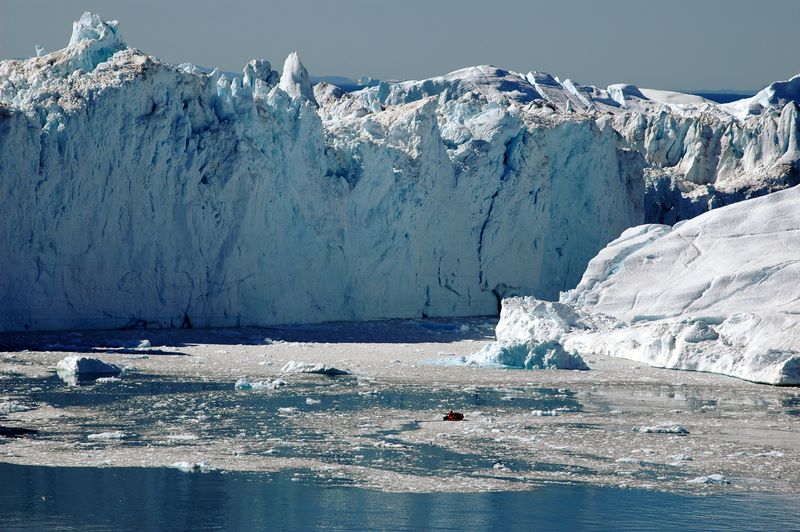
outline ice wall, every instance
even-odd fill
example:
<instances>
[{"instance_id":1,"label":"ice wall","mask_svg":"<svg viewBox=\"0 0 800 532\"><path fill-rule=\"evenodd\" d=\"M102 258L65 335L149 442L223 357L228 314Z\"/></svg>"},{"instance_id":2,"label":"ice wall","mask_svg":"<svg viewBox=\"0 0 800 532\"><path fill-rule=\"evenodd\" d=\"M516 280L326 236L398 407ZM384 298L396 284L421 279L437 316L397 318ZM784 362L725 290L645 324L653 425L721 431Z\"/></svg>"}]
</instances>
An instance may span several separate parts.
<instances>
[{"instance_id":1,"label":"ice wall","mask_svg":"<svg viewBox=\"0 0 800 532\"><path fill-rule=\"evenodd\" d=\"M116 25L87 14L77 24L69 48L36 58L0 63L0 195L4 206L0 228L0 330L142 326L215 326L421 316L493 314L502 296L526 293L552 297L576 282L590 257L624 228L643 220L642 160L612 128L601 127L589 117L565 120L528 115L519 107L491 102L477 92L450 99L431 97L374 109L341 101L345 96L330 89L317 110L297 56L287 60L282 81L265 61L252 61L240 77L203 73L190 65L172 66L122 44Z\"/></svg>"},{"instance_id":2,"label":"ice wall","mask_svg":"<svg viewBox=\"0 0 800 532\"><path fill-rule=\"evenodd\" d=\"M191 65L171 66L124 44L117 24L88 13L75 24L68 48L29 59L0 62L0 256L0 330L144 326L210 326L495 313L502 297L526 294L551 299L577 283L588 261L624 229L647 220L685 219L722 203L789 186L797 179L797 114L794 101L771 96L757 112L735 112L676 94L650 99L657 91L589 87L536 72L523 75L489 66L473 67L429 80L382 84L351 94L325 83L313 87L297 53L289 56L280 76L266 60L250 61L241 75L207 73Z\"/></svg>"}]
</instances>

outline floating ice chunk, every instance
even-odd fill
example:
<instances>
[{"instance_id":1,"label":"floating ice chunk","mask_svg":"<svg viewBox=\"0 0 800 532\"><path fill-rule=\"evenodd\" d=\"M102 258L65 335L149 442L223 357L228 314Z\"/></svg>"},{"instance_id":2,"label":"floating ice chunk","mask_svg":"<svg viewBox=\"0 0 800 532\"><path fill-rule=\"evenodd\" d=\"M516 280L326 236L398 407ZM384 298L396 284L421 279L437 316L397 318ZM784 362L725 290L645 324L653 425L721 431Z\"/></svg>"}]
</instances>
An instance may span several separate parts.
<instances>
[{"instance_id":1,"label":"floating ice chunk","mask_svg":"<svg viewBox=\"0 0 800 532\"><path fill-rule=\"evenodd\" d=\"M559 415L558 411L554 410L532 410L531 413L532 416L541 417L552 417L557 416Z\"/></svg>"},{"instance_id":2,"label":"floating ice chunk","mask_svg":"<svg viewBox=\"0 0 800 532\"><path fill-rule=\"evenodd\" d=\"M776 451L771 451L754 454L756 455L753 456L758 457L783 457L784 453L780 451Z\"/></svg>"},{"instance_id":3,"label":"floating ice chunk","mask_svg":"<svg viewBox=\"0 0 800 532\"><path fill-rule=\"evenodd\" d=\"M405 449L409 447L403 444L385 441L379 441L381 442L376 442L372 445L377 448Z\"/></svg>"},{"instance_id":4,"label":"floating ice chunk","mask_svg":"<svg viewBox=\"0 0 800 532\"><path fill-rule=\"evenodd\" d=\"M279 378L278 379L270 380L256 381L252 382L245 377L242 377L235 382L234 389L241 391L272 390L289 384L284 380Z\"/></svg>"},{"instance_id":5,"label":"floating ice chunk","mask_svg":"<svg viewBox=\"0 0 800 532\"><path fill-rule=\"evenodd\" d=\"M497 460L493 465L493 469L497 471L510 471L509 467L501 461Z\"/></svg>"},{"instance_id":6,"label":"floating ice chunk","mask_svg":"<svg viewBox=\"0 0 800 532\"><path fill-rule=\"evenodd\" d=\"M117 377L102 377L95 380L96 383L101 384L115 383L122 382L122 379L121 379Z\"/></svg>"},{"instance_id":7,"label":"floating ice chunk","mask_svg":"<svg viewBox=\"0 0 800 532\"><path fill-rule=\"evenodd\" d=\"M166 436L167 439L171 441L192 441L200 439L197 435L192 434L171 434Z\"/></svg>"},{"instance_id":8,"label":"floating ice chunk","mask_svg":"<svg viewBox=\"0 0 800 532\"><path fill-rule=\"evenodd\" d=\"M687 484L731 484L722 474L711 474L713 475L703 476L697 477L686 481Z\"/></svg>"},{"instance_id":9,"label":"floating ice chunk","mask_svg":"<svg viewBox=\"0 0 800 532\"><path fill-rule=\"evenodd\" d=\"M280 407L277 409L279 414L288 415L298 412L298 408L296 407Z\"/></svg>"},{"instance_id":10,"label":"floating ice chunk","mask_svg":"<svg viewBox=\"0 0 800 532\"><path fill-rule=\"evenodd\" d=\"M34 408L14 401L5 401L0 403L0 415L6 415L11 413L28 411Z\"/></svg>"},{"instance_id":11,"label":"floating ice chunk","mask_svg":"<svg viewBox=\"0 0 800 532\"><path fill-rule=\"evenodd\" d=\"M87 435L87 439L92 440L120 440L129 437L129 435L121 431L112 431L110 432L95 433Z\"/></svg>"},{"instance_id":12,"label":"floating ice chunk","mask_svg":"<svg viewBox=\"0 0 800 532\"><path fill-rule=\"evenodd\" d=\"M122 368L114 364L106 363L99 359L76 355L70 355L59 361L56 367L57 372L61 375L118 375L122 372Z\"/></svg>"},{"instance_id":13,"label":"floating ice chunk","mask_svg":"<svg viewBox=\"0 0 800 532\"><path fill-rule=\"evenodd\" d=\"M35 46L36 57L42 57L47 54L47 52L44 46L37 44Z\"/></svg>"},{"instance_id":14,"label":"floating ice chunk","mask_svg":"<svg viewBox=\"0 0 800 532\"><path fill-rule=\"evenodd\" d=\"M281 370L282 373L305 373L309 374L340 375L350 375L349 371L340 369L322 364L321 363L313 364L300 361L295 361L291 360L284 365Z\"/></svg>"},{"instance_id":15,"label":"floating ice chunk","mask_svg":"<svg viewBox=\"0 0 800 532\"><path fill-rule=\"evenodd\" d=\"M464 358L465 362L469 365L481 367L507 367L531 369L551 369L584 370L589 369L582 357L575 352L567 352L558 341L552 340L543 342L530 341L526 342L505 342L501 341L490 343L479 352Z\"/></svg>"},{"instance_id":16,"label":"floating ice chunk","mask_svg":"<svg viewBox=\"0 0 800 532\"><path fill-rule=\"evenodd\" d=\"M310 398L306 398L305 400L306 404L312 406L317 405L321 403L321 400Z\"/></svg>"},{"instance_id":17,"label":"floating ice chunk","mask_svg":"<svg viewBox=\"0 0 800 532\"><path fill-rule=\"evenodd\" d=\"M668 457L671 461L676 463L680 462L691 461L693 460L691 456L686 454L678 454Z\"/></svg>"},{"instance_id":18,"label":"floating ice chunk","mask_svg":"<svg viewBox=\"0 0 800 532\"><path fill-rule=\"evenodd\" d=\"M192 472L201 472L210 470L214 469L205 461L197 463L183 461L172 463L169 467L177 469L183 472L191 473Z\"/></svg>"},{"instance_id":19,"label":"floating ice chunk","mask_svg":"<svg viewBox=\"0 0 800 532\"><path fill-rule=\"evenodd\" d=\"M151 347L151 343L150 341L146 339L142 339L138 344L136 348L139 349L146 349Z\"/></svg>"},{"instance_id":20,"label":"floating ice chunk","mask_svg":"<svg viewBox=\"0 0 800 532\"><path fill-rule=\"evenodd\" d=\"M689 431L682 425L675 423L663 423L658 425L634 427L633 432L646 433L672 434L683 435L688 435Z\"/></svg>"}]
</instances>

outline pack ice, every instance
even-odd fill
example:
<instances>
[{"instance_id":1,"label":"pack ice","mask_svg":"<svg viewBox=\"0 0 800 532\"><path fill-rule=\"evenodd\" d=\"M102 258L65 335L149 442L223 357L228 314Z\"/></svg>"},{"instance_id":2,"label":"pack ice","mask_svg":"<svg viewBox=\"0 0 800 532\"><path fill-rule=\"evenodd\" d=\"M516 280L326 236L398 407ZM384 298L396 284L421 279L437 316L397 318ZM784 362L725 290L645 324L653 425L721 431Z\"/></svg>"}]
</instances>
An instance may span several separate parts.
<instances>
[{"instance_id":1,"label":"pack ice","mask_svg":"<svg viewBox=\"0 0 800 532\"><path fill-rule=\"evenodd\" d=\"M351 94L325 82L314 86L297 53L288 56L280 76L267 60L251 60L240 75L209 72L189 64L172 66L125 44L117 23L86 12L75 24L68 47L27 59L0 61L0 301L0 330L90 328L138 326L228 326L401 317L495 314L501 298L521 294L551 299L577 283L589 260L624 229L647 221L673 223L714 207L790 186L798 181L797 78L769 87L754 99L728 108L691 96L618 84L601 90L538 72L520 74L488 66L472 67L429 80L383 83Z\"/></svg>"},{"instance_id":2,"label":"pack ice","mask_svg":"<svg viewBox=\"0 0 800 532\"><path fill-rule=\"evenodd\" d=\"M800 188L794 188L708 212L676 226L642 225L627 230L591 260L577 288L561 294L559 302L545 302L530 298L512 298L504 301L496 336L504 345L561 344L565 351L585 355L596 353L633 359L659 367L720 373L762 383L786 385L800 385L800 210Z\"/></svg>"}]
</instances>

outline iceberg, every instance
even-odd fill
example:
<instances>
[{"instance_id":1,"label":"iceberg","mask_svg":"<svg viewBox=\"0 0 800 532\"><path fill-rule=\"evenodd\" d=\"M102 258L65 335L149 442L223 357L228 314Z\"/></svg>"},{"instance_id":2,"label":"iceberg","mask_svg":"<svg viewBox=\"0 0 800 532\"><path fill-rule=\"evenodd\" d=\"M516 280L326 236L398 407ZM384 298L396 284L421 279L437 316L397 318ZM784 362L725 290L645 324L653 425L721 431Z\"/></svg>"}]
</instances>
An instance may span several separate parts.
<instances>
[{"instance_id":1,"label":"iceberg","mask_svg":"<svg viewBox=\"0 0 800 532\"><path fill-rule=\"evenodd\" d=\"M705 101L628 86L601 89L535 71L523 74L487 65L471 67L428 80L383 82L352 92L313 80L295 52L288 57L280 74L264 59L251 60L240 74L167 64L126 44L116 23L87 12L75 23L68 47L29 58L0 61L0 247L0 331L146 327L206 327L497 314L501 299L526 294L549 300L576 284L590 259L626 228L648 222L673 224L714 208L799 183L797 98L783 85L761 100L758 114L747 114Z\"/></svg>"},{"instance_id":2,"label":"iceberg","mask_svg":"<svg viewBox=\"0 0 800 532\"><path fill-rule=\"evenodd\" d=\"M497 336L499 342L526 345L545 345L555 341L581 355L598 354L628 358L659 367L719 373L757 382L780 385L800 385L800 216L800 187L716 209L674 226L642 225L627 230L590 261L578 287L561 294L559 303L547 303L531 298L504 299Z\"/></svg>"}]
</instances>

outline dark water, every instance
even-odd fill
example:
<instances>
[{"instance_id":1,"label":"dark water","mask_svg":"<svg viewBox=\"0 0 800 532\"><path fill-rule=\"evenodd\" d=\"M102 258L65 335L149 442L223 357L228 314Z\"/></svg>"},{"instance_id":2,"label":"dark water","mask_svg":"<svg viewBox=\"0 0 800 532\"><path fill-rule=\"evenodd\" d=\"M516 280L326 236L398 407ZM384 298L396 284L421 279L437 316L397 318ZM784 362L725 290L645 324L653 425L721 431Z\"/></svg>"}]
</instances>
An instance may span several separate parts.
<instances>
[{"instance_id":1,"label":"dark water","mask_svg":"<svg viewBox=\"0 0 800 532\"><path fill-rule=\"evenodd\" d=\"M293 473L277 474L221 473L185 473L169 469L123 468L56 468L0 464L0 530L245 530L433 530L791 530L800 527L796 511L798 500L779 496L735 495L701 497L580 485L547 485L530 491L469 494L410 494L386 493L327 484L310 477L292 477Z\"/></svg>"}]
</instances>

